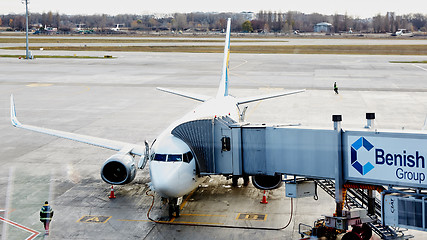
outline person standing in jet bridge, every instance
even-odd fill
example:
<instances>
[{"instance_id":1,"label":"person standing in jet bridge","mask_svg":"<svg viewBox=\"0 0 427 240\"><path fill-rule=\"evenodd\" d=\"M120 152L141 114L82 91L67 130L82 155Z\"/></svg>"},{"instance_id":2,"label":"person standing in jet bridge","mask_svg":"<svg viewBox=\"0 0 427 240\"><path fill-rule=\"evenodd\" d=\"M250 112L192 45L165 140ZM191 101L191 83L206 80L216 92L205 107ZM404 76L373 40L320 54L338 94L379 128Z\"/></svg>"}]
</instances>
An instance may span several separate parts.
<instances>
[{"instance_id":1,"label":"person standing in jet bridge","mask_svg":"<svg viewBox=\"0 0 427 240\"><path fill-rule=\"evenodd\" d=\"M338 94L338 88L336 82L334 82L334 90L335 94Z\"/></svg>"},{"instance_id":2,"label":"person standing in jet bridge","mask_svg":"<svg viewBox=\"0 0 427 240\"><path fill-rule=\"evenodd\" d=\"M48 235L49 233L49 225L52 219L54 213L53 209L49 206L48 201L45 201L45 203L42 207L40 211L40 221L43 222L45 230L45 235Z\"/></svg>"}]
</instances>

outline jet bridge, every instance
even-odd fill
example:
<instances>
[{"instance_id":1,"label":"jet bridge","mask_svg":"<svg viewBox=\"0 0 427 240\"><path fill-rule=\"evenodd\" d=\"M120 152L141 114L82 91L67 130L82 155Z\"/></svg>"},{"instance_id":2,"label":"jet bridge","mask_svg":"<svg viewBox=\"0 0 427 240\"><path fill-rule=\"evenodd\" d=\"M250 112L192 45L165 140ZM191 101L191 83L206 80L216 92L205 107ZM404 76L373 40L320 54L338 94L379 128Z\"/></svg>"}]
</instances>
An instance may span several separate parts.
<instances>
[{"instance_id":1,"label":"jet bridge","mask_svg":"<svg viewBox=\"0 0 427 240\"><path fill-rule=\"evenodd\" d=\"M197 120L184 123L173 129L172 134L181 139L189 145L195 155L199 175L224 175L228 176L257 175L275 176L273 175L290 175L301 177L305 179L334 180L335 198L337 205L337 213L340 217L339 205L342 209L344 184L358 184L368 186L385 186L389 189L383 192L383 197L381 203L382 215L382 222L395 226L402 226L419 230L427 231L427 203L424 207L424 201L427 197L426 190L427 162L427 134L422 132L392 131L381 131L373 130L372 118L368 119L368 129L358 130L345 130L340 127L341 115L333 115L334 129L320 129L281 125L257 125L245 123L238 123L227 117L219 117ZM396 188L412 189L411 192L402 192ZM393 207L392 201L399 202L398 207ZM420 209L422 205L422 211L414 211L415 207Z\"/></svg>"},{"instance_id":2,"label":"jet bridge","mask_svg":"<svg viewBox=\"0 0 427 240\"><path fill-rule=\"evenodd\" d=\"M282 125L258 125L237 123L228 117L203 119L187 122L180 125L173 129L172 134L187 143L195 154L200 175L266 175L285 174L317 179L333 179L348 182L377 185L385 185L426 189L427 163L427 134L420 132L406 132L391 131L385 132L362 130L358 131L354 130L305 128Z\"/></svg>"},{"instance_id":3,"label":"jet bridge","mask_svg":"<svg viewBox=\"0 0 427 240\"><path fill-rule=\"evenodd\" d=\"M264 175L287 174L319 178L335 179L335 169L340 157L339 147L340 139L340 133L332 130L318 129L305 129L289 127L243 124L239 124L227 117L222 118L204 119L187 122L177 126L171 133L188 144L195 154L201 175Z\"/></svg>"}]
</instances>

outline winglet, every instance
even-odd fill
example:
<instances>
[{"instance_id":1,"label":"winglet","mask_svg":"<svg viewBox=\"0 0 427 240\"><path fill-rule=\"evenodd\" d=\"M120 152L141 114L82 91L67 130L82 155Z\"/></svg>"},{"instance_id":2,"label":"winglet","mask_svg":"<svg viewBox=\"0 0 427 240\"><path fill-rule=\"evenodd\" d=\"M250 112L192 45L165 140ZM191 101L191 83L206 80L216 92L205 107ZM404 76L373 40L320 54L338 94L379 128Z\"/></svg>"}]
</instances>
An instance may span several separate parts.
<instances>
[{"instance_id":1,"label":"winglet","mask_svg":"<svg viewBox=\"0 0 427 240\"><path fill-rule=\"evenodd\" d=\"M11 94L10 103L11 104L10 109L11 118L11 122L14 127L20 126L21 124L18 120L16 116L16 113L14 99L13 94Z\"/></svg>"}]
</instances>

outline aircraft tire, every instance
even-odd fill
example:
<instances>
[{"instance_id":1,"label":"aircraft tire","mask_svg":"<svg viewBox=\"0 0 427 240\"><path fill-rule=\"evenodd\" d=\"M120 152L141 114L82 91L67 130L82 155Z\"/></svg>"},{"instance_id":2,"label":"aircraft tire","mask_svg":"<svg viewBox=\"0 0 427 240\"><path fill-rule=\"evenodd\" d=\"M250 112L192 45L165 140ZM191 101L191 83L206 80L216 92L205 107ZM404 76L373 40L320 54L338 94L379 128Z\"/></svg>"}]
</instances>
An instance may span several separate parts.
<instances>
[{"instance_id":1,"label":"aircraft tire","mask_svg":"<svg viewBox=\"0 0 427 240\"><path fill-rule=\"evenodd\" d=\"M169 218L173 218L174 209L174 205L173 204L169 204Z\"/></svg>"},{"instance_id":2,"label":"aircraft tire","mask_svg":"<svg viewBox=\"0 0 427 240\"><path fill-rule=\"evenodd\" d=\"M179 205L175 205L175 216L178 217L180 216L180 206Z\"/></svg>"}]
</instances>

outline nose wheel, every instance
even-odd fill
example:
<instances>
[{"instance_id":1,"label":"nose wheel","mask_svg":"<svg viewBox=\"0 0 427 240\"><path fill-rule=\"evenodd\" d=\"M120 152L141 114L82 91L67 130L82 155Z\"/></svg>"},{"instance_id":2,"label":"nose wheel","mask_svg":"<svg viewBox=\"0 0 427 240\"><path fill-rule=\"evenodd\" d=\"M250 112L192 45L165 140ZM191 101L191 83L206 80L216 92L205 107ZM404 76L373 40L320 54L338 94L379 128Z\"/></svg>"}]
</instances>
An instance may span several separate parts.
<instances>
[{"instance_id":1,"label":"nose wheel","mask_svg":"<svg viewBox=\"0 0 427 240\"><path fill-rule=\"evenodd\" d=\"M177 202L178 202L178 199L176 198L172 198L174 199L169 199L169 216L170 218L177 217L179 217L180 213L180 207ZM175 212L175 216L174 215Z\"/></svg>"}]
</instances>

